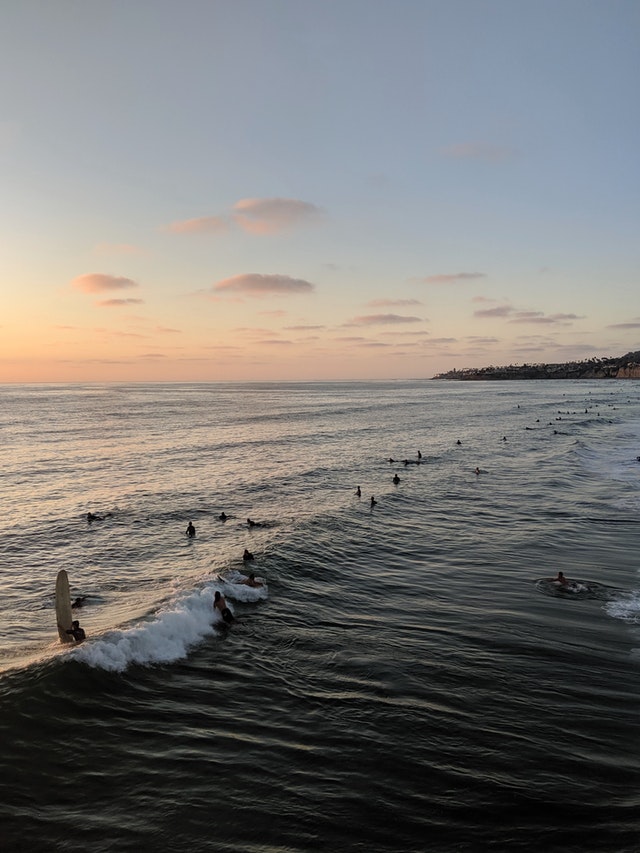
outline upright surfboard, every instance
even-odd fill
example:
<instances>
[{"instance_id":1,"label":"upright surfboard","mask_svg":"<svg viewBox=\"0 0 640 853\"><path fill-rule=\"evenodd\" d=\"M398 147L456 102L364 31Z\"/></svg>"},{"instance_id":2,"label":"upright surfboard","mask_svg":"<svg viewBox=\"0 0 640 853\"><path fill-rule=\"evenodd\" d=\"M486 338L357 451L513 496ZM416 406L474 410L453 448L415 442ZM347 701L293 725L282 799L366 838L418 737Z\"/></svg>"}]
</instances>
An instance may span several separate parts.
<instances>
[{"instance_id":1,"label":"upright surfboard","mask_svg":"<svg viewBox=\"0 0 640 853\"><path fill-rule=\"evenodd\" d=\"M66 630L71 629L73 620L68 577L66 570L62 570L57 574L55 601L56 616L60 641L64 643L70 643L74 642L73 635L67 634Z\"/></svg>"}]
</instances>

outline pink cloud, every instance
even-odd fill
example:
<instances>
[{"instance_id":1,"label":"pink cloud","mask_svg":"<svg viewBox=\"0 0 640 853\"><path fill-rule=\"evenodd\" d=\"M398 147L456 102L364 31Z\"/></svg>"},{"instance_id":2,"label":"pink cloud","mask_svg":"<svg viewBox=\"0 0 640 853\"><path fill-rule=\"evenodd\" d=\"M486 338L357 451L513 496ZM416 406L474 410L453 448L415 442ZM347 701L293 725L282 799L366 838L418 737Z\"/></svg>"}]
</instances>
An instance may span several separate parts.
<instances>
[{"instance_id":1,"label":"pink cloud","mask_svg":"<svg viewBox=\"0 0 640 853\"><path fill-rule=\"evenodd\" d=\"M219 293L243 294L254 297L259 297L273 295L287 295L312 292L315 288L312 284L304 280L292 278L285 275L254 274L237 275L220 281L213 286L213 290Z\"/></svg>"},{"instance_id":2,"label":"pink cloud","mask_svg":"<svg viewBox=\"0 0 640 853\"><path fill-rule=\"evenodd\" d=\"M137 283L131 279L104 274L92 273L94 274L87 274L76 277L71 283L74 288L85 293L95 293L133 288L139 287Z\"/></svg>"},{"instance_id":3,"label":"pink cloud","mask_svg":"<svg viewBox=\"0 0 640 853\"><path fill-rule=\"evenodd\" d=\"M220 233L228 230L228 223L224 218L216 216L208 216L204 217L196 218L175 222L167 226L167 230L173 233L182 234L196 234L207 235Z\"/></svg>"},{"instance_id":4,"label":"pink cloud","mask_svg":"<svg viewBox=\"0 0 640 853\"><path fill-rule=\"evenodd\" d=\"M246 198L238 201L233 207L232 217L239 227L252 234L273 234L288 230L295 227L309 223L318 218L321 212L319 208L312 204L295 199L279 198Z\"/></svg>"}]
</instances>

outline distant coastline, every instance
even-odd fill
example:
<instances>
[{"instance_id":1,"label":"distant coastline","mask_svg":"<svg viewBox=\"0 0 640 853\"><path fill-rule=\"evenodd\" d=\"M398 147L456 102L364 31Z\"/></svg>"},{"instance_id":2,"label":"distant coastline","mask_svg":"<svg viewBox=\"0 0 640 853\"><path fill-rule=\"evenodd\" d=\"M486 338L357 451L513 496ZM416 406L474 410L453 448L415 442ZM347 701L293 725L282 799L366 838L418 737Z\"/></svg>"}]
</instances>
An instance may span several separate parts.
<instances>
[{"instance_id":1,"label":"distant coastline","mask_svg":"<svg viewBox=\"0 0 640 853\"><path fill-rule=\"evenodd\" d=\"M535 364L511 365L498 367L492 366L480 368L467 368L460 370L454 369L444 373L437 374L433 379L466 381L503 380L585 379L640 379L640 350L617 358L592 358L584 361L555 364Z\"/></svg>"}]
</instances>

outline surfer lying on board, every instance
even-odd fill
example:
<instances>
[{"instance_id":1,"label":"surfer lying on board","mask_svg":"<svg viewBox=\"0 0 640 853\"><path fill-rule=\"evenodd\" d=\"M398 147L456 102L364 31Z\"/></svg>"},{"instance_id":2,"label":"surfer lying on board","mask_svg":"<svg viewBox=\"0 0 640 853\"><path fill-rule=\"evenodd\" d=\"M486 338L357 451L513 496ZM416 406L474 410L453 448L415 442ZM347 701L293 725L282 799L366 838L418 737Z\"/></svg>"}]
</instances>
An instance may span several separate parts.
<instances>
[{"instance_id":1,"label":"surfer lying on board","mask_svg":"<svg viewBox=\"0 0 640 853\"><path fill-rule=\"evenodd\" d=\"M231 624L234 621L234 617L230 610L227 606L226 601L219 591L215 591L213 608L219 610L223 619L227 624Z\"/></svg>"},{"instance_id":2,"label":"surfer lying on board","mask_svg":"<svg viewBox=\"0 0 640 853\"><path fill-rule=\"evenodd\" d=\"M85 630L81 628L78 620L73 620L71 629L67 629L65 633L72 635L77 643L81 642L86 639L86 635Z\"/></svg>"},{"instance_id":3,"label":"surfer lying on board","mask_svg":"<svg viewBox=\"0 0 640 853\"><path fill-rule=\"evenodd\" d=\"M246 585L254 588L263 586L263 584L255 579L254 573L250 573L248 577L237 583L241 584Z\"/></svg>"}]
</instances>

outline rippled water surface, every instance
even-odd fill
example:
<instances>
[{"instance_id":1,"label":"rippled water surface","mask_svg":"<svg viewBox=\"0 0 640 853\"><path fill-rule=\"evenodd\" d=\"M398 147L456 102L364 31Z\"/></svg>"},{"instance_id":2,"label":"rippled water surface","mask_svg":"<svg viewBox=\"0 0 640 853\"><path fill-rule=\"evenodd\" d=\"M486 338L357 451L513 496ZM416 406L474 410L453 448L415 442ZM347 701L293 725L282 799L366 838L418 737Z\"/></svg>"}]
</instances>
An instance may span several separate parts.
<instances>
[{"instance_id":1,"label":"rippled water surface","mask_svg":"<svg viewBox=\"0 0 640 853\"><path fill-rule=\"evenodd\" d=\"M640 499L640 387L635 382L583 382L0 386L0 471L3 487L0 589L0 842L26 850L149 851L207 850L282 853L293 851L637 851L640 847L640 581L638 574ZM89 638L77 648L58 644L53 591L59 569L69 572L72 596L86 597L77 613ZM227 629L212 609L214 591L222 591L237 620ZM238 584L251 570L265 582L261 588ZM567 590L551 582L560 569L573 583ZM197 527L195 539L184 535L189 520ZM256 558L245 565L244 548ZM88 524L87 511L102 517Z\"/></svg>"}]
</instances>

